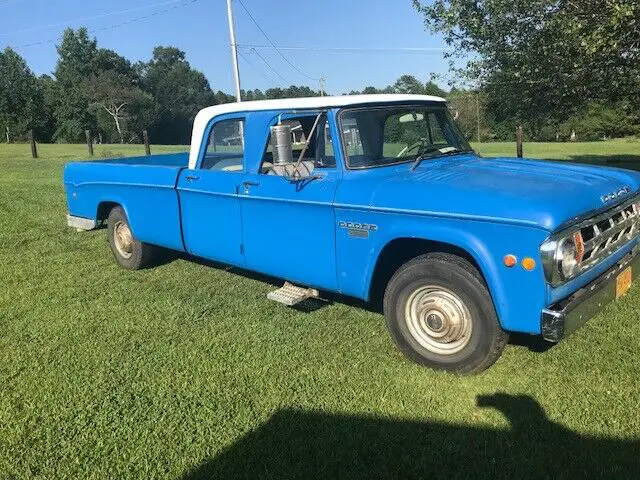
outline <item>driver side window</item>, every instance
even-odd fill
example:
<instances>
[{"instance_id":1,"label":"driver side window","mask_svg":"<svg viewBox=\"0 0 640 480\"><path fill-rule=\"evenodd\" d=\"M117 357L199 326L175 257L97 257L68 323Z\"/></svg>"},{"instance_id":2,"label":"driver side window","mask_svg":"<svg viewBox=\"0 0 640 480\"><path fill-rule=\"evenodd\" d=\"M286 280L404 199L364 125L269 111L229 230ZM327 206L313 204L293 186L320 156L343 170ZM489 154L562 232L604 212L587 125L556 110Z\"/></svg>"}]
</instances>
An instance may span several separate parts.
<instances>
[{"instance_id":1,"label":"driver side window","mask_svg":"<svg viewBox=\"0 0 640 480\"><path fill-rule=\"evenodd\" d=\"M308 142L308 146L303 155L303 160L313 162L314 169L325 168L332 168L336 167L336 161L333 149L331 137L326 116L321 117L316 127L315 133L310 134L317 115L306 115L301 117L289 118L281 122L291 127L293 156L294 161L297 161ZM261 166L260 173L265 174L269 174L273 167L273 150L271 142L271 136L269 135Z\"/></svg>"}]
</instances>

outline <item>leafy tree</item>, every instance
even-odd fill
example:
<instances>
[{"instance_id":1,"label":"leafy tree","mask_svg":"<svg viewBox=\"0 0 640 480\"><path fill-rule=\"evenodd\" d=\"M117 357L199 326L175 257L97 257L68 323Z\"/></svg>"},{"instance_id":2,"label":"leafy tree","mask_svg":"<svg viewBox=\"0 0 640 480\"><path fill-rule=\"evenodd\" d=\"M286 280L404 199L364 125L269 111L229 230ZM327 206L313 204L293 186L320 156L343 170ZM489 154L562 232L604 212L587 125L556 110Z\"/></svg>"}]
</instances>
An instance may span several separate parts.
<instances>
[{"instance_id":1,"label":"leafy tree","mask_svg":"<svg viewBox=\"0 0 640 480\"><path fill-rule=\"evenodd\" d=\"M6 48L4 51L0 51L0 126L2 130L2 137L5 137L5 129L9 127L10 137L25 138L28 129L35 129L38 135L38 127L42 122L42 113L43 97L36 78L27 66L23 58L10 48Z\"/></svg>"},{"instance_id":2,"label":"leafy tree","mask_svg":"<svg viewBox=\"0 0 640 480\"><path fill-rule=\"evenodd\" d=\"M216 104L232 103L236 101L236 98L232 95L223 92L219 90L214 94L214 104L218 105ZM263 96L263 98L253 98L256 99L262 99L264 98L262 92L259 93ZM254 90L254 94L255 96L255 92Z\"/></svg>"},{"instance_id":3,"label":"leafy tree","mask_svg":"<svg viewBox=\"0 0 640 480\"><path fill-rule=\"evenodd\" d=\"M132 82L139 83L139 77L131 62L112 50L100 48L96 51L94 61L94 66L91 73L95 74L97 72L111 71L129 78Z\"/></svg>"},{"instance_id":4,"label":"leafy tree","mask_svg":"<svg viewBox=\"0 0 640 480\"><path fill-rule=\"evenodd\" d=\"M89 101L83 87L84 80L96 72L97 43L95 39L90 39L86 28L80 28L77 32L69 28L64 31L61 44L57 48L59 59L55 71L55 75L59 90L59 97L55 111L57 126L54 138L59 141L74 142L84 138L84 129L90 129L95 131L97 127L96 119L87 109Z\"/></svg>"},{"instance_id":5,"label":"leafy tree","mask_svg":"<svg viewBox=\"0 0 640 480\"><path fill-rule=\"evenodd\" d=\"M486 98L481 92L476 91L456 89L451 91L446 97L449 103L449 107L454 117L466 138L477 140L478 132L478 125L480 125L480 132L481 140L489 138L493 136L486 118ZM509 133L513 136L513 130Z\"/></svg>"},{"instance_id":6,"label":"leafy tree","mask_svg":"<svg viewBox=\"0 0 640 480\"><path fill-rule=\"evenodd\" d=\"M443 98L447 96L447 92L438 86L433 80L429 80L424 86L423 90L423 94L428 95L443 97Z\"/></svg>"},{"instance_id":7,"label":"leafy tree","mask_svg":"<svg viewBox=\"0 0 640 480\"><path fill-rule=\"evenodd\" d=\"M466 77L484 87L488 100L488 108L500 122L510 120L513 126L519 122L529 122L535 129L547 124L561 122L593 101L616 101L624 97L640 106L640 54L638 30L640 26L640 3L635 0L483 0L435 0L429 3L413 0L414 5L424 16L425 24L431 31L441 33L454 52L451 57L459 56L467 60L464 70Z\"/></svg>"},{"instance_id":8,"label":"leafy tree","mask_svg":"<svg viewBox=\"0 0 640 480\"><path fill-rule=\"evenodd\" d=\"M416 94L424 94L424 85L412 75L403 75L394 83L393 87L392 87L395 93Z\"/></svg>"},{"instance_id":9,"label":"leafy tree","mask_svg":"<svg viewBox=\"0 0 640 480\"><path fill-rule=\"evenodd\" d=\"M348 95L367 94L385 94L394 93L417 94L440 96L445 96L447 93L431 80L424 84L423 84L415 77L411 75L402 75L393 84L381 89L371 86L367 86L361 91L350 91Z\"/></svg>"},{"instance_id":10,"label":"leafy tree","mask_svg":"<svg viewBox=\"0 0 640 480\"><path fill-rule=\"evenodd\" d=\"M277 99L286 98L286 95L283 89L279 87L274 87L276 88L270 88L265 91L265 97L268 99Z\"/></svg>"},{"instance_id":11,"label":"leafy tree","mask_svg":"<svg viewBox=\"0 0 640 480\"><path fill-rule=\"evenodd\" d=\"M594 102L590 104L582 111L572 117L557 128L553 135L557 134L558 139L568 140L572 132L575 132L578 140L601 140L606 138L621 137L640 133L640 123L637 112L628 101L623 101L611 104L599 102Z\"/></svg>"},{"instance_id":12,"label":"leafy tree","mask_svg":"<svg viewBox=\"0 0 640 480\"><path fill-rule=\"evenodd\" d=\"M190 140L191 126L196 113L204 107L216 104L216 96L212 90L204 74L192 68L187 60L184 52L174 47L158 47L154 48L152 60L138 66L142 88L154 96L155 102L153 120L149 128L150 137L152 142L169 144L187 144Z\"/></svg>"},{"instance_id":13,"label":"leafy tree","mask_svg":"<svg viewBox=\"0 0 640 480\"><path fill-rule=\"evenodd\" d=\"M59 59L55 70L57 97L55 104L56 130L54 136L57 141L76 141L84 139L84 129L100 133L112 138L116 131L118 140L122 140L123 132L119 125L120 117L116 123L116 128L111 127L115 119L104 110L100 113L93 107L103 101L105 92L114 95L116 83L121 91L131 93L129 84L138 97L140 92L137 87L140 81L136 70L129 61L112 50L98 48L96 38L90 38L85 28L81 28L76 31L69 29L65 30L61 43L58 47ZM98 88L95 78L103 79L107 82L102 89ZM100 101L89 97L93 95L99 97ZM125 97L130 97L125 93Z\"/></svg>"},{"instance_id":14,"label":"leafy tree","mask_svg":"<svg viewBox=\"0 0 640 480\"><path fill-rule=\"evenodd\" d=\"M380 91L374 87L370 86L368 86L363 89L362 94L374 94L381 93L381 91Z\"/></svg>"},{"instance_id":15,"label":"leafy tree","mask_svg":"<svg viewBox=\"0 0 640 480\"><path fill-rule=\"evenodd\" d=\"M133 83L131 79L125 75L114 70L107 70L91 76L84 81L84 88L90 102L90 108L95 111L106 112L114 123L120 143L124 143L124 136L126 128L124 122L129 118L128 113L137 107L151 103L151 96L145 93Z\"/></svg>"}]
</instances>

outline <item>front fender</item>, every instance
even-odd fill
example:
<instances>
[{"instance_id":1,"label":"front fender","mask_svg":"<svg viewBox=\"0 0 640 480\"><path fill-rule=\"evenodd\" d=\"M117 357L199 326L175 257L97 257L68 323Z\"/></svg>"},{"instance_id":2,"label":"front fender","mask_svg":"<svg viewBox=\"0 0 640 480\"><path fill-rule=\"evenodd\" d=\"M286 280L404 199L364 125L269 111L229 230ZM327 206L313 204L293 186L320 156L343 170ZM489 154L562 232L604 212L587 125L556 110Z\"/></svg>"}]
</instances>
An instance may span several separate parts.
<instances>
[{"instance_id":1,"label":"front fender","mask_svg":"<svg viewBox=\"0 0 640 480\"><path fill-rule=\"evenodd\" d=\"M368 300L374 272L381 252L391 242L398 239L420 239L448 244L465 251L473 258L485 280L493 300L501 324L505 329L530 333L540 333L540 312L546 305L546 286L539 256L539 246L548 235L546 231L532 227L517 226L478 221L371 212L351 212L344 210L337 212L338 230L336 235L337 251L337 273L342 293ZM532 257L538 262L534 271L526 271L520 265L510 268L504 266L501 261L506 254L513 254L520 260L525 257ZM348 229L340 227L340 223L349 221L375 225L375 230L369 230L368 238L351 236Z\"/></svg>"}]
</instances>

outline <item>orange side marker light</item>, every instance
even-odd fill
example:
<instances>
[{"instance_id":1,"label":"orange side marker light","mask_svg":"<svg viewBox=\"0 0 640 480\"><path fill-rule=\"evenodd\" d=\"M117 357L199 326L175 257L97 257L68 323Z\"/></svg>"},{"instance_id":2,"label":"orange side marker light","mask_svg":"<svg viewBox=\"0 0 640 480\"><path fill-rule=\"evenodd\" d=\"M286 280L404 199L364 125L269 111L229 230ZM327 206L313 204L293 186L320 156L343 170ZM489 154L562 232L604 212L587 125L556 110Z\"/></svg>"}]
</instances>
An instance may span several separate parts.
<instances>
[{"instance_id":1,"label":"orange side marker light","mask_svg":"<svg viewBox=\"0 0 640 480\"><path fill-rule=\"evenodd\" d=\"M522 266L525 270L530 271L531 271L535 268L536 264L535 260L531 257L527 257L522 260Z\"/></svg>"},{"instance_id":2,"label":"orange side marker light","mask_svg":"<svg viewBox=\"0 0 640 480\"><path fill-rule=\"evenodd\" d=\"M508 254L504 256L503 261L504 265L509 268L514 267L517 263L517 258L512 254Z\"/></svg>"}]
</instances>

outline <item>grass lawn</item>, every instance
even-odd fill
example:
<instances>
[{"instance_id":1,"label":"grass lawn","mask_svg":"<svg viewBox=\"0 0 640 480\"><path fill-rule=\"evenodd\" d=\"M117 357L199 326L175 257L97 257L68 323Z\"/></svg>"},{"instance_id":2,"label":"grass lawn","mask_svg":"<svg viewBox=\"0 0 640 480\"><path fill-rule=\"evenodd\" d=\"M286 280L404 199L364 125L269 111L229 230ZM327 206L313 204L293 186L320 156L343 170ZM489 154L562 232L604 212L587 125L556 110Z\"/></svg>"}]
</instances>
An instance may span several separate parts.
<instances>
[{"instance_id":1,"label":"grass lawn","mask_svg":"<svg viewBox=\"0 0 640 480\"><path fill-rule=\"evenodd\" d=\"M423 369L404 359L391 343L382 315L338 301L302 312L265 300L273 286L250 276L181 258L148 271L128 272L118 267L109 252L104 230L78 234L65 226L66 209L61 178L63 162L85 157L86 146L39 145L40 160L30 159L28 145L0 145L0 474L0 478L437 478L512 478L633 477L640 467L640 288L633 286L627 297L611 305L568 340L545 351L538 342L517 337L494 366L478 377L459 377ZM631 166L640 160L640 142L617 141L585 144L525 144L525 155ZM515 144L484 144L477 147L485 155L514 155ZM142 146L96 146L96 154L142 154ZM181 149L153 147L154 153Z\"/></svg>"}]
</instances>

